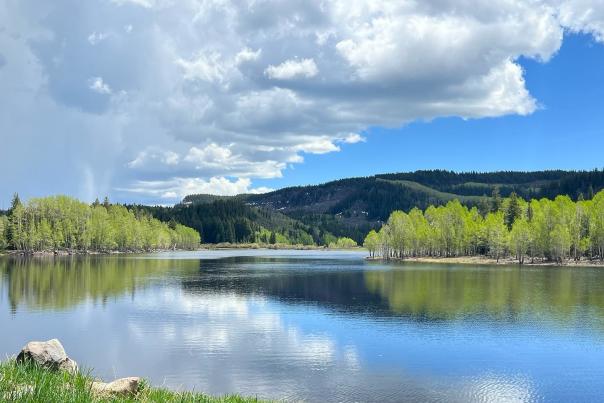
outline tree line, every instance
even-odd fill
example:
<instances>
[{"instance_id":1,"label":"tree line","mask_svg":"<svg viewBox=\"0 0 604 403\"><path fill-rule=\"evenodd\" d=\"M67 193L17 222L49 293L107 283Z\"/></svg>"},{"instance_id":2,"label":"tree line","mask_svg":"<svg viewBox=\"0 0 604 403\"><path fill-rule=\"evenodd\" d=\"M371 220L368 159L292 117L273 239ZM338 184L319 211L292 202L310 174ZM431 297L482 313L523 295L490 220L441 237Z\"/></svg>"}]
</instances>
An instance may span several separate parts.
<instances>
[{"instance_id":1,"label":"tree line","mask_svg":"<svg viewBox=\"0 0 604 403\"><path fill-rule=\"evenodd\" d=\"M477 206L469 208L457 200L449 201L445 206L431 206L424 210L413 208L407 213L399 210L392 212L379 231L371 230L363 243L372 256L387 258L424 257L489 256L497 260L512 256L521 264L527 259L531 261L550 261L560 263L568 259L578 261L583 258L604 260L604 191L599 192L590 200L584 200L581 196L576 202L567 196L558 196L553 200L544 198L527 201L513 193L503 199L495 189L491 198Z\"/></svg>"},{"instance_id":2,"label":"tree line","mask_svg":"<svg viewBox=\"0 0 604 403\"><path fill-rule=\"evenodd\" d=\"M151 206L143 206L137 205L130 207L137 211L144 211L163 221L176 221L184 224L202 233L206 243L249 243L306 245L321 244L322 239L315 238L312 228L296 220L274 211L247 204L236 198L215 198L207 202L180 204L173 207ZM194 200L193 196L184 199L187 200Z\"/></svg>"},{"instance_id":3,"label":"tree line","mask_svg":"<svg viewBox=\"0 0 604 403\"><path fill-rule=\"evenodd\" d=\"M200 234L193 229L175 222L165 223L142 212L135 212L121 205L111 204L106 198L103 204L97 200L91 205L66 196L57 196L31 199L26 203L22 203L16 194L7 215L0 217L0 249L11 249L30 252L61 250L88 251L146 251L160 249L192 249L198 247L201 241Z\"/></svg>"}]
</instances>

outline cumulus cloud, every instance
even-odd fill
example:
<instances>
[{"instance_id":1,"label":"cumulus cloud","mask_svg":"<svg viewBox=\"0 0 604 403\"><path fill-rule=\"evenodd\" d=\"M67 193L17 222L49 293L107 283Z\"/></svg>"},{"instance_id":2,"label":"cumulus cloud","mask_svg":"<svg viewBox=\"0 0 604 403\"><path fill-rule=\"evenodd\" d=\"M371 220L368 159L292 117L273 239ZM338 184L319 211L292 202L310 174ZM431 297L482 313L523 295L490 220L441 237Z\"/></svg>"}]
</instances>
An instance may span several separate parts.
<instances>
[{"instance_id":1,"label":"cumulus cloud","mask_svg":"<svg viewBox=\"0 0 604 403\"><path fill-rule=\"evenodd\" d=\"M265 73L270 79L287 80L300 77L309 78L316 76L319 71L313 59L305 59L301 60L288 60L276 66L270 65L266 68Z\"/></svg>"},{"instance_id":2,"label":"cumulus cloud","mask_svg":"<svg viewBox=\"0 0 604 403\"><path fill-rule=\"evenodd\" d=\"M337 0L322 2L263 0L230 1L104 0L49 2L24 1L0 3L1 95L8 100L0 111L0 168L15 173L0 185L1 192L8 195L17 190L28 196L59 192L85 197L108 194L121 201L176 201L193 187L219 192L254 191L253 179L279 177L292 164L304 162L304 154L338 152L341 145L362 142L369 127L398 127L414 120L451 116L478 118L533 113L539 104L527 90L518 58L527 57L546 63L561 47L564 31L590 33L600 42L604 36L604 6L593 0L566 2L558 0L494 0L489 2ZM47 178L62 177L60 186ZM34 142L42 152L31 151Z\"/></svg>"},{"instance_id":3,"label":"cumulus cloud","mask_svg":"<svg viewBox=\"0 0 604 403\"><path fill-rule=\"evenodd\" d=\"M272 189L265 187L252 188L250 178L240 178L236 180L230 180L224 177L213 177L208 180L204 180L199 178L174 178L166 180L156 181L136 181L133 186L122 190L143 195L151 195L160 199L173 199L177 198L181 199L190 194L205 194L234 195L246 193L263 193L271 191Z\"/></svg>"},{"instance_id":4,"label":"cumulus cloud","mask_svg":"<svg viewBox=\"0 0 604 403\"><path fill-rule=\"evenodd\" d=\"M576 32L591 33L600 42L604 42L604 7L600 1L596 0L576 0L571 2L563 1L559 1L559 10L558 15L561 23L571 31Z\"/></svg>"},{"instance_id":5,"label":"cumulus cloud","mask_svg":"<svg viewBox=\"0 0 604 403\"><path fill-rule=\"evenodd\" d=\"M238 53L237 54L235 58L235 61L237 65L250 61L253 61L258 60L261 54L261 49L256 49L258 50L254 51L246 47Z\"/></svg>"}]
</instances>

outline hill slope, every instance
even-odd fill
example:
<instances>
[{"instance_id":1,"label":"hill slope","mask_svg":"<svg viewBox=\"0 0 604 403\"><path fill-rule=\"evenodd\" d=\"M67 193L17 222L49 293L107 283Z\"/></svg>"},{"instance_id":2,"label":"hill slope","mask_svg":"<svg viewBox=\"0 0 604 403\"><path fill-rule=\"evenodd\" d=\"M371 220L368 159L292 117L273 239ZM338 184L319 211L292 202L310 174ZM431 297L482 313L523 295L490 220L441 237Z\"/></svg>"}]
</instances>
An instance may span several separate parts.
<instances>
[{"instance_id":1,"label":"hill slope","mask_svg":"<svg viewBox=\"0 0 604 403\"><path fill-rule=\"evenodd\" d=\"M198 206L199 214L212 214L211 204L227 201L246 205L250 212L249 220L271 230L283 231L289 228L296 228L311 235L316 243L328 234L351 237L359 242L372 227L378 227L394 209L409 210L414 207L423 209L432 204L439 205L456 198L466 205L478 205L482 199L491 195L496 188L503 198L513 192L526 199L547 197L552 198L563 193L575 199L583 195L586 199L604 187L604 171L552 171L520 172L506 171L487 173L470 172L462 173L438 170L403 173L384 174L367 177L344 179L317 185L290 187L259 195L240 195L229 198L206 195L189 195L175 209L181 209L185 206ZM196 226L186 220L184 225Z\"/></svg>"}]
</instances>

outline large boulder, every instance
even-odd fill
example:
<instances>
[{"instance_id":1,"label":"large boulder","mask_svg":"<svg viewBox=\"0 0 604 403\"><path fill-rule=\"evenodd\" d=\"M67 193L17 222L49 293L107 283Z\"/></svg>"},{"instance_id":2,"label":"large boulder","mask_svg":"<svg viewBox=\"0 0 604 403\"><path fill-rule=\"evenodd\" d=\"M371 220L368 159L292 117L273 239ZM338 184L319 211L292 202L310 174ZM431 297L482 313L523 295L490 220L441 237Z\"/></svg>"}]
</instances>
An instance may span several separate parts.
<instances>
[{"instance_id":1,"label":"large boulder","mask_svg":"<svg viewBox=\"0 0 604 403\"><path fill-rule=\"evenodd\" d=\"M17 362L34 362L43 367L55 370L63 370L75 373L78 369L77 363L68 357L60 341L56 339L54 339L44 342L35 341L27 343L27 344L17 356Z\"/></svg>"},{"instance_id":2,"label":"large boulder","mask_svg":"<svg viewBox=\"0 0 604 403\"><path fill-rule=\"evenodd\" d=\"M133 395L137 393L140 385L140 378L136 377L130 377L126 378L121 378L109 383L97 382L92 382L92 391L97 394L120 395L122 396Z\"/></svg>"}]
</instances>

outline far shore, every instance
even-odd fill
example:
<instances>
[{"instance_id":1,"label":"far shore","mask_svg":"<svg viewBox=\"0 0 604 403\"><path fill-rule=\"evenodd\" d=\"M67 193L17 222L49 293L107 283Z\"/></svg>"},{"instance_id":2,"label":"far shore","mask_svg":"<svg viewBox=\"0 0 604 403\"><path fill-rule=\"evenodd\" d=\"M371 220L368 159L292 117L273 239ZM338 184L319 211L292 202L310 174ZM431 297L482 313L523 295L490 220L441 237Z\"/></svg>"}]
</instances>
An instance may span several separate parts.
<instances>
[{"instance_id":1,"label":"far shore","mask_svg":"<svg viewBox=\"0 0 604 403\"><path fill-rule=\"evenodd\" d=\"M319 250L332 251L336 250L349 251L362 251L367 249L362 247L348 248L333 248L326 246L309 245L271 244L247 243L236 244L232 243L219 243L217 244L201 244L197 249L169 249L147 250L118 251L116 250L103 251L85 250L60 250L38 251L10 250L0 250L0 256L46 257L59 256L76 256L105 255L116 255L139 254L164 252L185 251L230 250L241 250L245 249L252 250L260 249L273 250Z\"/></svg>"},{"instance_id":2,"label":"far shore","mask_svg":"<svg viewBox=\"0 0 604 403\"><path fill-rule=\"evenodd\" d=\"M218 243L216 244L202 244L199 249L202 250L215 250L244 249L260 249L283 250L348 250L352 251L357 250L367 250L363 247L345 248L334 248L326 246L296 244L276 244L254 243Z\"/></svg>"},{"instance_id":3,"label":"far shore","mask_svg":"<svg viewBox=\"0 0 604 403\"><path fill-rule=\"evenodd\" d=\"M508 266L517 266L567 267L604 267L604 262L599 260L589 260L583 259L579 261L571 260L567 260L562 263L552 262L554 261L536 260L533 263L528 257L523 264L520 264L517 259L506 257L498 260L484 256L461 256L459 257L406 257L402 259L396 258L385 259L381 257L366 257L367 260L376 261L409 262L426 263L449 264L495 265Z\"/></svg>"}]
</instances>

